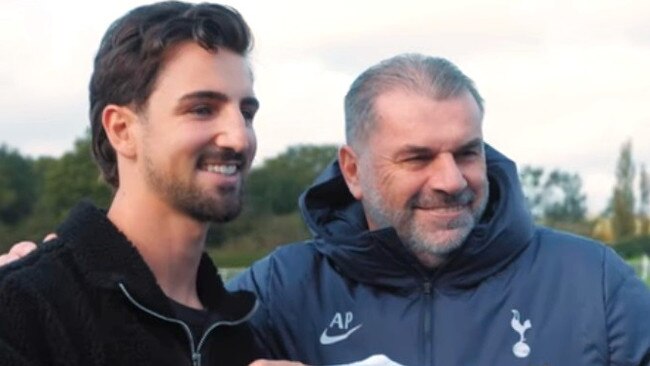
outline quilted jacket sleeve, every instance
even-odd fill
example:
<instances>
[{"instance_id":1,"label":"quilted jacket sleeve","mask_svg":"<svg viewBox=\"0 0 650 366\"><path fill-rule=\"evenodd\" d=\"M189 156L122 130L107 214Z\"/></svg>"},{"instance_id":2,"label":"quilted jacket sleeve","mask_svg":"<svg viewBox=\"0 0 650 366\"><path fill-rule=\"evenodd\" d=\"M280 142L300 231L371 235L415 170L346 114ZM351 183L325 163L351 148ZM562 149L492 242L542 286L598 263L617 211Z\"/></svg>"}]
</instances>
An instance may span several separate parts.
<instances>
[{"instance_id":1,"label":"quilted jacket sleeve","mask_svg":"<svg viewBox=\"0 0 650 366\"><path fill-rule=\"evenodd\" d=\"M640 281L629 266L609 248L605 254L604 269L604 279L606 320L608 331L609 353L610 365L627 365L632 366L641 365L645 366L650 365L650 290L647 285Z\"/></svg>"},{"instance_id":2,"label":"quilted jacket sleeve","mask_svg":"<svg viewBox=\"0 0 650 366\"><path fill-rule=\"evenodd\" d=\"M237 290L245 290L253 292L257 296L259 303L259 307L255 314L250 321L251 327L255 336L256 341L261 349L266 355L265 357L272 359L283 359L281 348L281 342L278 341L273 323L272 299L270 286L272 273L273 259L269 256L255 263L249 268L231 280L226 285L227 289L232 291Z\"/></svg>"}]
</instances>

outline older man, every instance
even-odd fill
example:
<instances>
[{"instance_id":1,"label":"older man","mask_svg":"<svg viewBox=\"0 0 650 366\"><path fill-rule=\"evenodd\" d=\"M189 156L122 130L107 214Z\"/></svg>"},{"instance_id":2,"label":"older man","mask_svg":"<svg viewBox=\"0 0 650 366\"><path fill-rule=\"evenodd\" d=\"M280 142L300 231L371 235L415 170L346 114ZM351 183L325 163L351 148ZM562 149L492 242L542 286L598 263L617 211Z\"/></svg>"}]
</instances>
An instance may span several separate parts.
<instances>
[{"instance_id":1,"label":"older man","mask_svg":"<svg viewBox=\"0 0 650 366\"><path fill-rule=\"evenodd\" d=\"M231 283L231 288L254 290L263 304L252 320L256 336L278 357L298 360L310 364L339 364L362 360L398 365L650 365L650 292L610 248L587 239L535 226L525 204L514 163L484 143L482 129L483 101L472 81L448 60L413 54L396 56L366 70L352 85L345 99L347 144L340 149L339 157L301 197L300 204L304 218L314 234L314 239L279 249Z\"/></svg>"}]
</instances>

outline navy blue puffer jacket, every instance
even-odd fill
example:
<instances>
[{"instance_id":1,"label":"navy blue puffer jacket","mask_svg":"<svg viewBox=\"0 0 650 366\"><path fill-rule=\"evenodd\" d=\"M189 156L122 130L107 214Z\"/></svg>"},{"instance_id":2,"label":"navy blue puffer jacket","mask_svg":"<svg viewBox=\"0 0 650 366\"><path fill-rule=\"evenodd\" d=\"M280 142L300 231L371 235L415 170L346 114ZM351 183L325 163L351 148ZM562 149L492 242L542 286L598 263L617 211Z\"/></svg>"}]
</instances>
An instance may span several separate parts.
<instances>
[{"instance_id":1,"label":"navy blue puffer jacket","mask_svg":"<svg viewBox=\"0 0 650 366\"><path fill-rule=\"evenodd\" d=\"M535 226L525 204L514 163L493 149L486 147L492 215L477 225L464 244L444 265L431 272L424 269L401 243L392 228L368 231L361 205L350 194L335 161L301 197L301 213L315 236L311 240L282 247L256 264L228 285L232 288L255 291L263 304L252 321L256 335L274 357L298 360L311 365L343 364L365 359L373 355L384 355L400 365L501 365L555 366L596 365L650 365L650 291L609 247L584 238Z\"/></svg>"}]
</instances>

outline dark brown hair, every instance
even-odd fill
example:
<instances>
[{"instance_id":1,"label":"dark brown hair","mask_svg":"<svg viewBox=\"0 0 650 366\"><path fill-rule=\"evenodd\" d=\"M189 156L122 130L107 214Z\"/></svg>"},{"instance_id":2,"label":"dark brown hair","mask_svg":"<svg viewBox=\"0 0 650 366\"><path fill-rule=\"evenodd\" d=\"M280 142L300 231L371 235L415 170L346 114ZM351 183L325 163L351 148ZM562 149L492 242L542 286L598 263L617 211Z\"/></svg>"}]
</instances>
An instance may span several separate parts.
<instances>
[{"instance_id":1,"label":"dark brown hair","mask_svg":"<svg viewBox=\"0 0 650 366\"><path fill-rule=\"evenodd\" d=\"M102 125L102 116L104 108L110 104L125 106L129 105L139 109L144 106L153 90L159 71L162 67L166 53L170 48L184 41L193 41L208 50L215 51L219 48L223 47L245 57L252 48L252 36L248 26L240 14L234 9L222 5L205 3L195 4L173 1L167 1L139 7L132 10L114 22L105 33L94 61L94 68L89 87L92 142L92 152L105 180L116 189L119 185L116 154L107 137Z\"/></svg>"}]
</instances>

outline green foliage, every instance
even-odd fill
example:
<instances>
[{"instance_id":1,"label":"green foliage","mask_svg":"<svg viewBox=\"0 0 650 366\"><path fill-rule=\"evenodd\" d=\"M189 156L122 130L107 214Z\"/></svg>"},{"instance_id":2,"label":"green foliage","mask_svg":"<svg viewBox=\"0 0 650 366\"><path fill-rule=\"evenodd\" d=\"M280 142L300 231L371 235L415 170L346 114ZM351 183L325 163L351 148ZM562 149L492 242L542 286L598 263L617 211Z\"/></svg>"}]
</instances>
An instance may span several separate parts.
<instances>
[{"instance_id":1,"label":"green foliage","mask_svg":"<svg viewBox=\"0 0 650 366\"><path fill-rule=\"evenodd\" d=\"M88 199L103 207L108 207L112 194L110 188L99 179L99 174L90 154L90 138L87 136L76 141L73 150L56 159L52 158L41 158L34 161L22 157L17 153L4 148L0 149L0 192L3 202L0 206L0 217L8 216L9 220L0 219L0 250L4 251L13 243L23 240L40 241L44 235L55 230L70 209L81 199ZM3 189L7 186L14 190Z\"/></svg>"},{"instance_id":2,"label":"green foliage","mask_svg":"<svg viewBox=\"0 0 650 366\"><path fill-rule=\"evenodd\" d=\"M269 254L272 248L247 249L233 248L220 249L212 248L208 250L208 254L219 268L240 267L249 267L254 262Z\"/></svg>"},{"instance_id":3,"label":"green foliage","mask_svg":"<svg viewBox=\"0 0 650 366\"><path fill-rule=\"evenodd\" d=\"M650 178L644 164L642 164L640 168L639 183L639 193L640 197L639 202L639 218L641 222L640 235L650 235Z\"/></svg>"},{"instance_id":4,"label":"green foliage","mask_svg":"<svg viewBox=\"0 0 650 366\"><path fill-rule=\"evenodd\" d=\"M616 252L624 258L632 258L640 256L644 254L650 255L650 236L639 236L629 239L625 240L615 243L612 247Z\"/></svg>"},{"instance_id":5,"label":"green foliage","mask_svg":"<svg viewBox=\"0 0 650 366\"><path fill-rule=\"evenodd\" d=\"M60 159L46 163L47 167L44 171L43 184L43 190L41 198L41 207L54 217L62 220L70 208L82 199L88 199L103 207L107 207L112 196L112 192L108 185L101 180L98 169L93 161L90 151L90 139L87 137L76 141L73 151L64 154Z\"/></svg>"},{"instance_id":6,"label":"green foliage","mask_svg":"<svg viewBox=\"0 0 650 366\"><path fill-rule=\"evenodd\" d=\"M555 223L558 222L580 222L584 221L586 212L586 195L582 193L582 181L579 175L575 173L573 174L561 171L556 169L549 174L545 187L549 195L548 200L548 205L544 211L544 217L547 222Z\"/></svg>"},{"instance_id":7,"label":"green foliage","mask_svg":"<svg viewBox=\"0 0 650 366\"><path fill-rule=\"evenodd\" d=\"M303 240L310 237L309 231L303 222L301 216L297 210L291 213L282 215L265 214L259 215L253 215L247 214L227 224L214 225L213 230L218 230L220 233L220 241L216 242L209 239L207 245L213 247L218 246L224 248L236 248L242 250L257 250L263 248L272 248L280 244Z\"/></svg>"},{"instance_id":8,"label":"green foliage","mask_svg":"<svg viewBox=\"0 0 650 366\"><path fill-rule=\"evenodd\" d=\"M0 148L0 223L12 225L17 223L32 212L37 193L37 180L30 160L21 156L18 152L3 145Z\"/></svg>"},{"instance_id":9,"label":"green foliage","mask_svg":"<svg viewBox=\"0 0 650 366\"><path fill-rule=\"evenodd\" d=\"M264 161L262 165L251 172L247 185L247 203L255 213L269 213L279 215L296 211L298 198L302 191L309 186L318 174L336 157L337 147L333 145L316 146L311 145L290 146L287 151L273 158Z\"/></svg>"},{"instance_id":10,"label":"green foliage","mask_svg":"<svg viewBox=\"0 0 650 366\"><path fill-rule=\"evenodd\" d=\"M615 240L620 241L632 237L635 233L635 201L633 187L635 172L634 164L632 156L632 145L631 141L627 141L622 145L616 169L616 182L613 193L612 202L612 228Z\"/></svg>"},{"instance_id":11,"label":"green foliage","mask_svg":"<svg viewBox=\"0 0 650 366\"><path fill-rule=\"evenodd\" d=\"M552 170L549 174L545 174L544 168L538 167L524 166L520 173L520 178L529 209L537 221L554 227L563 226L573 226L585 223L586 205L586 195L582 193L582 181L579 175L575 173L570 173L557 169Z\"/></svg>"},{"instance_id":12,"label":"green foliage","mask_svg":"<svg viewBox=\"0 0 650 366\"><path fill-rule=\"evenodd\" d=\"M542 176L544 175L544 169L540 167L534 167L525 165L519 172L519 176L524 195L529 209L536 220L539 221L543 218L543 213L544 209L543 204L544 197Z\"/></svg>"},{"instance_id":13,"label":"green foliage","mask_svg":"<svg viewBox=\"0 0 650 366\"><path fill-rule=\"evenodd\" d=\"M208 252L219 267L248 267L255 261L270 253L278 245L301 241L310 237L309 232L303 222L299 213L295 211L284 215L273 215L269 214L258 216L246 215L230 223L219 225L222 232L222 242L217 249L213 243L208 243Z\"/></svg>"}]
</instances>

